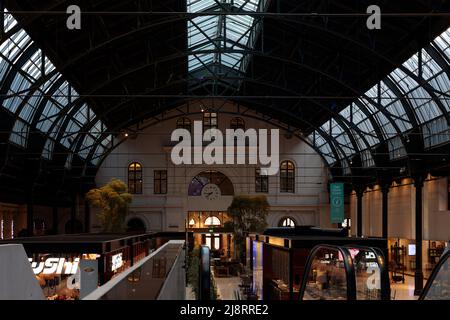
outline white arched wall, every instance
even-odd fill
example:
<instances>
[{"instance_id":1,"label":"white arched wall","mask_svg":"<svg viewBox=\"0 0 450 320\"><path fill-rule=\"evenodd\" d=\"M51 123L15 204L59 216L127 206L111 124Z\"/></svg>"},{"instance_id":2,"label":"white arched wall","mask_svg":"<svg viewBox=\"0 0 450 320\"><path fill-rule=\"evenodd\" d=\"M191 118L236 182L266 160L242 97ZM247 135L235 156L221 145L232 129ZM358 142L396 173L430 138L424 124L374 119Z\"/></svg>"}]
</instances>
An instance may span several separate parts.
<instances>
[{"instance_id":1,"label":"white arched wall","mask_svg":"<svg viewBox=\"0 0 450 320\"><path fill-rule=\"evenodd\" d=\"M236 195L256 195L254 174L256 166L248 165L222 165L218 166L196 165L173 165L170 156L171 147L170 137L178 118L184 116L179 109L165 114L170 120L162 121L143 130L136 139L128 139L109 154L100 167L96 179L97 185L100 186L115 178L127 181L127 166L133 162L140 162L143 168L143 194L134 196L131 210L134 215L145 218L150 230L183 231L188 211L225 211L231 203L233 197L224 197L211 203L199 197L188 197L188 186L194 176L203 171L210 170L220 171L232 181ZM312 225L330 227L327 184L328 180L328 171L321 157L307 144L296 137L286 138L284 130L280 130L280 160L292 160L296 165L296 177L295 194L279 193L279 175L269 177L269 192L266 196L271 207L268 222L269 226L277 226L280 219L287 216L294 218L299 225ZM154 195L153 190L153 170L168 170L168 193L164 195ZM266 122L255 119L257 115L248 110L239 116L245 120L246 129L276 129L277 127ZM229 128L230 120L235 116L229 113L237 111L235 105L224 105L218 113L219 129L223 132ZM193 121L201 121L201 113L187 116ZM194 107L190 106L191 113Z\"/></svg>"}]
</instances>

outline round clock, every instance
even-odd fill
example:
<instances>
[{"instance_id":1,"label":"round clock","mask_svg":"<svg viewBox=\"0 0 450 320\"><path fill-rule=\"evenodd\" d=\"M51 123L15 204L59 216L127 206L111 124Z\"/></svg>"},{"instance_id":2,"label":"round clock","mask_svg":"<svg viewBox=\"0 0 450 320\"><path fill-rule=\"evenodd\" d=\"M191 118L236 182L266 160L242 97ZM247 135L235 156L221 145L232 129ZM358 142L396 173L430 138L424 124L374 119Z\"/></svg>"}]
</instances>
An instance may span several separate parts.
<instances>
[{"instance_id":1,"label":"round clock","mask_svg":"<svg viewBox=\"0 0 450 320\"><path fill-rule=\"evenodd\" d=\"M208 200L215 200L219 198L221 194L220 188L217 185L213 184L208 184L204 186L202 190L202 197L203 197Z\"/></svg>"}]
</instances>

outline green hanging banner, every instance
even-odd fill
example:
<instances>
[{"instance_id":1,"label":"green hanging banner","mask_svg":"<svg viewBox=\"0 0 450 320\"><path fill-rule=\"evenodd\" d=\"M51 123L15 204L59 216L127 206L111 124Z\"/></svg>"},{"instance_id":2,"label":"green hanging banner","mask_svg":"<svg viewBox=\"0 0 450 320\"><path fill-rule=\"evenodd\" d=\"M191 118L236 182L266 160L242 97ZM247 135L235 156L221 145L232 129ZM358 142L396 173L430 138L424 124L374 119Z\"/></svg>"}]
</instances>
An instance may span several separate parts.
<instances>
[{"instance_id":1,"label":"green hanging banner","mask_svg":"<svg viewBox=\"0 0 450 320\"><path fill-rule=\"evenodd\" d=\"M331 219L331 223L342 223L344 220L344 183L331 183L330 186L330 205Z\"/></svg>"}]
</instances>

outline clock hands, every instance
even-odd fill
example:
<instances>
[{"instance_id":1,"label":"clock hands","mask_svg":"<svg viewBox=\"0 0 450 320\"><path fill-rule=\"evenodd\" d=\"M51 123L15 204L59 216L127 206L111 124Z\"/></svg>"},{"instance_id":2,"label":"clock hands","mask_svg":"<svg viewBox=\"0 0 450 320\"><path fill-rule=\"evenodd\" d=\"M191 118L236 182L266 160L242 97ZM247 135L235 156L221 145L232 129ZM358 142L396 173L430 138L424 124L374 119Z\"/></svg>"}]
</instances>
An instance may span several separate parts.
<instances>
[{"instance_id":1,"label":"clock hands","mask_svg":"<svg viewBox=\"0 0 450 320\"><path fill-rule=\"evenodd\" d=\"M206 199L211 200L217 198L219 195L219 190L217 190L217 186L210 185L206 185L202 191L202 194Z\"/></svg>"},{"instance_id":2,"label":"clock hands","mask_svg":"<svg viewBox=\"0 0 450 320\"><path fill-rule=\"evenodd\" d=\"M210 198L212 194L213 196L214 192L210 192L212 193L206 193L206 197Z\"/></svg>"}]
</instances>

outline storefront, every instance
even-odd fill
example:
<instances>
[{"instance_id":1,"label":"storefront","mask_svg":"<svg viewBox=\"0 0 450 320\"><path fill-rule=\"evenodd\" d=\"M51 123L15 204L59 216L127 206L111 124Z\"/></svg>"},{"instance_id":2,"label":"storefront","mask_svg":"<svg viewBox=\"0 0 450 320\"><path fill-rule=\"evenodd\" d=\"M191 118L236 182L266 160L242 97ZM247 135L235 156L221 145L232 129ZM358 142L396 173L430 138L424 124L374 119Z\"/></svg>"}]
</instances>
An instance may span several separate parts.
<instances>
[{"instance_id":1,"label":"storefront","mask_svg":"<svg viewBox=\"0 0 450 320\"><path fill-rule=\"evenodd\" d=\"M219 257L231 258L234 254L234 243L232 229L228 224L231 220L226 212L218 211L192 211L188 213L188 231L189 231L194 233L194 242L195 246L200 246L204 245L210 248L213 253Z\"/></svg>"},{"instance_id":2,"label":"storefront","mask_svg":"<svg viewBox=\"0 0 450 320\"><path fill-rule=\"evenodd\" d=\"M404 282L404 276L413 276L416 269L416 244L415 240L410 239L392 238L388 238L389 260L389 268L392 273L393 280L399 282ZM438 262L445 249L448 245L447 241L439 240L426 240L422 242L423 271L424 278L427 279Z\"/></svg>"},{"instance_id":3,"label":"storefront","mask_svg":"<svg viewBox=\"0 0 450 320\"><path fill-rule=\"evenodd\" d=\"M89 292L104 284L145 257L152 251L163 245L170 239L185 239L187 234L181 233L147 233L143 234L89 234L46 236L30 238L19 238L14 240L0 241L0 244L22 244L28 256L34 273L47 299L52 300L76 300L86 296Z\"/></svg>"}]
</instances>

